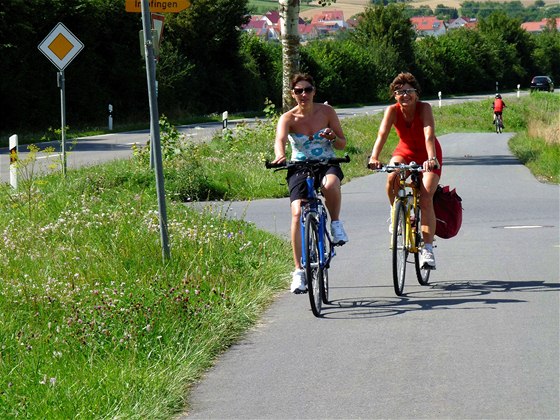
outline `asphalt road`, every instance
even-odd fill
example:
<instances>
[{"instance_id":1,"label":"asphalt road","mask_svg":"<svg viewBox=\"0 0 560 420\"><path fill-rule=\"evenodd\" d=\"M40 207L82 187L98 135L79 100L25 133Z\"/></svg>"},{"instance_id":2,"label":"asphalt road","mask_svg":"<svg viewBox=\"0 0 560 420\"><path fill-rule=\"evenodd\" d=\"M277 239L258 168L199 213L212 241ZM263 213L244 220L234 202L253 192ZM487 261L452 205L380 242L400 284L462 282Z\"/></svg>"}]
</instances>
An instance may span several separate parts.
<instances>
[{"instance_id":1,"label":"asphalt road","mask_svg":"<svg viewBox=\"0 0 560 420\"><path fill-rule=\"evenodd\" d=\"M131 148L133 144L145 145L149 138L149 130L141 130L139 131L109 134L73 139L68 139L66 149L67 167L71 169L86 165L96 164L118 158L129 158L132 153ZM222 131L222 123L204 123L176 127L189 141L199 142L208 140L217 132ZM35 167L37 171L53 171L52 166L61 162L60 147L60 142L47 142L38 144L41 150L49 146L55 149L53 153L38 153ZM360 115L371 115L384 111L385 105L377 105L373 106L341 108L337 108L337 112L340 118L345 118ZM493 97L493 94L455 97L445 97L441 100L428 100L434 107L443 106L470 101L477 101ZM10 179L9 148L0 148L0 182L9 183ZM230 120L228 127L233 128L240 123L252 124L255 118L248 118L240 120ZM27 155L27 146L22 144L19 148L19 159L24 160ZM515 96L518 93L506 93L504 98ZM520 95L527 95L529 92L520 92Z\"/></svg>"},{"instance_id":2,"label":"asphalt road","mask_svg":"<svg viewBox=\"0 0 560 420\"><path fill-rule=\"evenodd\" d=\"M410 264L403 297L393 294L387 221L390 209L384 192L385 175L374 174L343 185L343 218L351 242L340 248L330 271L332 305L327 307L321 320L312 316L307 295L281 294L254 329L223 355L190 394L190 408L183 419L328 419L374 418L517 419L556 419L560 418L559 383L559 293L560 287L559 186L539 183L510 153L506 144L511 134L451 134L440 138L444 153L443 183L453 185L464 200L463 230L454 239L436 241L437 270L432 273L430 286L419 286ZM289 211L287 199L226 204L231 217L241 217L282 236L288 237ZM224 204L204 204L218 210Z\"/></svg>"}]
</instances>

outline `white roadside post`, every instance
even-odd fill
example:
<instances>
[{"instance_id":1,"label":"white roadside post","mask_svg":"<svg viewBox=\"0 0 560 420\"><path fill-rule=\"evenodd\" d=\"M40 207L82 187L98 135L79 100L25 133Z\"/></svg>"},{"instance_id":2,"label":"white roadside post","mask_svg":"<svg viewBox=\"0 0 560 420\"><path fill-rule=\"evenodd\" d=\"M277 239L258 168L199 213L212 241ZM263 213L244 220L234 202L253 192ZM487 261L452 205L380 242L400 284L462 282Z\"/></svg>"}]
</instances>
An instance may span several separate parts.
<instances>
[{"instance_id":1,"label":"white roadside post","mask_svg":"<svg viewBox=\"0 0 560 420\"><path fill-rule=\"evenodd\" d=\"M17 189L18 185L17 180L17 172L18 150L18 136L14 134L14 135L10 136L9 140L10 160L10 184L12 188Z\"/></svg>"},{"instance_id":2,"label":"white roadside post","mask_svg":"<svg viewBox=\"0 0 560 420\"><path fill-rule=\"evenodd\" d=\"M226 131L228 127L228 111L224 111L222 115L222 125L223 131Z\"/></svg>"},{"instance_id":3,"label":"white roadside post","mask_svg":"<svg viewBox=\"0 0 560 420\"><path fill-rule=\"evenodd\" d=\"M438 92L439 104L439 108L441 108L442 104L442 92L440 91Z\"/></svg>"},{"instance_id":4,"label":"white roadside post","mask_svg":"<svg viewBox=\"0 0 560 420\"><path fill-rule=\"evenodd\" d=\"M113 108L112 104L109 104L108 107L108 113L109 111L108 120L108 130L111 131L113 130Z\"/></svg>"},{"instance_id":5,"label":"white roadside post","mask_svg":"<svg viewBox=\"0 0 560 420\"><path fill-rule=\"evenodd\" d=\"M517 84L517 98L521 97L520 96L520 84Z\"/></svg>"}]
</instances>

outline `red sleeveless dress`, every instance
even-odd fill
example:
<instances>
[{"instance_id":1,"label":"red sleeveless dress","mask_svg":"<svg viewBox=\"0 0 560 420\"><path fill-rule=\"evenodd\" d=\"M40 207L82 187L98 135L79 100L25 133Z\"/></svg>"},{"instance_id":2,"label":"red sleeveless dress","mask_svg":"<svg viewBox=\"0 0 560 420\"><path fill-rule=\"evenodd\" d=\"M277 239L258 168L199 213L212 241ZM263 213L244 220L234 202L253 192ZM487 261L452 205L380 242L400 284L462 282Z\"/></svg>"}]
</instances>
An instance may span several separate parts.
<instances>
[{"instance_id":1,"label":"red sleeveless dress","mask_svg":"<svg viewBox=\"0 0 560 420\"><path fill-rule=\"evenodd\" d=\"M424 133L424 125L420 115L420 108L418 105L418 101L413 121L409 125L405 120L400 104L393 105L396 109L396 120L394 124L399 139L399 143L393 153L393 157L398 156L404 158L407 163L414 162L421 164L429 158L426 148ZM435 138L436 156L440 164L440 169L431 171L441 176L441 166L443 162L441 146L437 138Z\"/></svg>"}]
</instances>

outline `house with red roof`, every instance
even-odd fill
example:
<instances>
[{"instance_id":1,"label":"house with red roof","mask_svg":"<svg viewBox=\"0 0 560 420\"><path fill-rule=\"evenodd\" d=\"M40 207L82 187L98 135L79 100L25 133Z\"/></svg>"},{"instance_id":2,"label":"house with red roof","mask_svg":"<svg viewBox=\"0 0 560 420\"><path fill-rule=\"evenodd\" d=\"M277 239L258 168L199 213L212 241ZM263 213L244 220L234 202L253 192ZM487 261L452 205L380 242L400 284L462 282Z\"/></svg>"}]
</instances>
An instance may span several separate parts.
<instances>
[{"instance_id":1,"label":"house with red roof","mask_svg":"<svg viewBox=\"0 0 560 420\"><path fill-rule=\"evenodd\" d=\"M421 37L426 36L438 36L443 34L447 32L446 26L444 21L439 19L435 16L416 16L409 18L417 35Z\"/></svg>"},{"instance_id":2,"label":"house with red roof","mask_svg":"<svg viewBox=\"0 0 560 420\"><path fill-rule=\"evenodd\" d=\"M266 16L258 15L253 15L248 23L242 26L242 31L250 33L255 35L262 39L267 41L272 40L276 40L276 41L280 39L280 33L279 24L271 25L269 21Z\"/></svg>"},{"instance_id":3,"label":"house with red roof","mask_svg":"<svg viewBox=\"0 0 560 420\"><path fill-rule=\"evenodd\" d=\"M528 32L535 33L540 33L544 31L544 30L547 26L549 21L549 19L545 18L540 21L536 22L525 22L521 24L521 27ZM555 18L556 24L556 29L560 31L560 18Z\"/></svg>"},{"instance_id":4,"label":"house with red roof","mask_svg":"<svg viewBox=\"0 0 560 420\"><path fill-rule=\"evenodd\" d=\"M332 35L340 30L353 29L354 25L349 23L344 20L344 13L340 10L324 10L314 15L310 23L306 23L300 16L298 23L298 29L301 40L303 42L318 38ZM242 30L256 35L265 40L279 40L281 35L280 22L281 19L278 11L270 11L262 15L256 15L252 16L249 22L242 27Z\"/></svg>"},{"instance_id":5,"label":"house with red roof","mask_svg":"<svg viewBox=\"0 0 560 420\"><path fill-rule=\"evenodd\" d=\"M447 31L462 28L472 28L476 27L477 22L476 18L463 17L459 17L455 19L451 19L446 23Z\"/></svg>"},{"instance_id":6,"label":"house with red roof","mask_svg":"<svg viewBox=\"0 0 560 420\"><path fill-rule=\"evenodd\" d=\"M344 18L344 12L341 10L321 10L320 12L314 15L309 25L315 27L317 35L322 37L332 35L341 30L344 30L348 28L348 24Z\"/></svg>"}]
</instances>

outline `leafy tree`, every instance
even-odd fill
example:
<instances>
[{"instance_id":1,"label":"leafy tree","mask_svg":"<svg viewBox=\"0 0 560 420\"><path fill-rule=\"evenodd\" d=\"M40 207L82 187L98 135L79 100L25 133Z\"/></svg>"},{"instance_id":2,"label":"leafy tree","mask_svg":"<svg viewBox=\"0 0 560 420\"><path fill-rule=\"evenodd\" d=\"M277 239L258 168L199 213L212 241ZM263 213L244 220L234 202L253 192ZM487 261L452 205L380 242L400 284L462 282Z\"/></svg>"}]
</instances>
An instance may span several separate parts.
<instances>
[{"instance_id":1,"label":"leafy tree","mask_svg":"<svg viewBox=\"0 0 560 420\"><path fill-rule=\"evenodd\" d=\"M24 127L56 126L60 124L60 98L56 74L58 70L36 47L50 32L58 22L63 22L86 47L65 70L67 113L67 122L71 127L85 122L106 121L108 103L114 104L118 116L139 111L139 99L143 97L141 87L145 88L145 71L143 86L139 84L143 76L138 44L138 17L125 12L123 4L108 0L13 0L3 3L0 13L0 32L2 59L0 63L0 85L2 93L0 101L6 123L14 130Z\"/></svg>"},{"instance_id":2,"label":"leafy tree","mask_svg":"<svg viewBox=\"0 0 560 420\"><path fill-rule=\"evenodd\" d=\"M438 4L434 10L434 14L438 16L438 18L445 20L454 19L458 18L458 10L454 8L449 7L442 4Z\"/></svg>"},{"instance_id":3,"label":"leafy tree","mask_svg":"<svg viewBox=\"0 0 560 420\"><path fill-rule=\"evenodd\" d=\"M164 94L169 97L169 101L177 107L201 114L212 112L221 112L226 109L239 110L245 105L239 91L240 83L240 75L243 75L243 65L240 54L240 27L248 21L247 0L196 0L187 10L166 16L166 52L176 57L171 66L160 68L160 76L165 82ZM174 71L179 71L182 77L175 78Z\"/></svg>"},{"instance_id":4,"label":"leafy tree","mask_svg":"<svg viewBox=\"0 0 560 420\"><path fill-rule=\"evenodd\" d=\"M315 75L317 86L317 100L322 101L327 101L332 104L341 104L355 102L371 102L375 100L378 77L378 73L375 69L376 65L370 49L361 46L350 40L334 42L327 42L319 40L310 43L302 47L302 60L301 68Z\"/></svg>"},{"instance_id":5,"label":"leafy tree","mask_svg":"<svg viewBox=\"0 0 560 420\"><path fill-rule=\"evenodd\" d=\"M246 96L245 102L252 103L251 109L260 110L266 98L270 100L275 104L281 104L282 80L282 54L281 47L278 43L263 41L254 35L248 34L243 34L241 38L241 54L244 65L244 71L246 78L243 85L248 87L239 94Z\"/></svg>"},{"instance_id":6,"label":"leafy tree","mask_svg":"<svg viewBox=\"0 0 560 420\"><path fill-rule=\"evenodd\" d=\"M560 82L560 32L556 29L555 20L551 19L548 23L546 29L540 34L532 36L535 46L532 56L532 62L535 63L535 73L549 75L553 78L555 82Z\"/></svg>"},{"instance_id":7,"label":"leafy tree","mask_svg":"<svg viewBox=\"0 0 560 420\"><path fill-rule=\"evenodd\" d=\"M395 58L395 64L399 70L412 69L414 61L414 52L415 34L410 21L406 15L404 5L391 4L385 7L379 6L369 6L362 15L358 25L355 30L352 36L355 41L360 45L376 49L381 52L381 55L387 58Z\"/></svg>"},{"instance_id":8,"label":"leafy tree","mask_svg":"<svg viewBox=\"0 0 560 420\"><path fill-rule=\"evenodd\" d=\"M417 45L417 56L424 92L434 94L440 90L446 93L455 92L469 92L493 89L497 74L501 75L503 64L498 53L478 31L462 28L438 37L428 37L419 41Z\"/></svg>"},{"instance_id":9,"label":"leafy tree","mask_svg":"<svg viewBox=\"0 0 560 420\"><path fill-rule=\"evenodd\" d=\"M282 107L283 111L286 111L294 105L294 101L290 94L289 89L290 80L293 74L297 73L299 69L299 51L300 43L298 27L300 6L300 0L279 0L279 9L281 17L281 39L283 59L283 83L282 96L283 100ZM321 6L326 6L337 1L335 0L317 0Z\"/></svg>"},{"instance_id":10,"label":"leafy tree","mask_svg":"<svg viewBox=\"0 0 560 420\"><path fill-rule=\"evenodd\" d=\"M534 48L534 44L529 34L521 28L521 20L509 17L503 12L496 12L485 19L480 19L478 26L480 33L486 38L487 42L493 46L498 51L503 64L503 73L497 75L501 87L512 88L527 78L534 70L531 59L532 52Z\"/></svg>"}]
</instances>

